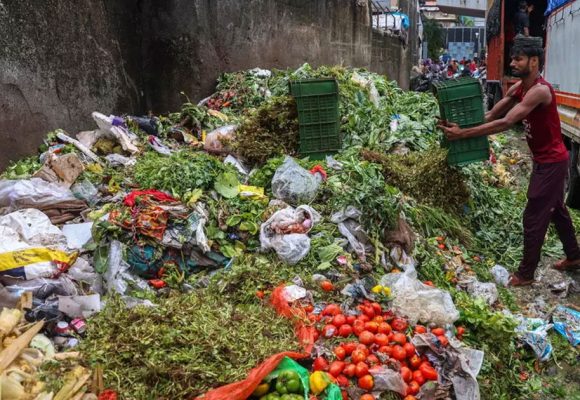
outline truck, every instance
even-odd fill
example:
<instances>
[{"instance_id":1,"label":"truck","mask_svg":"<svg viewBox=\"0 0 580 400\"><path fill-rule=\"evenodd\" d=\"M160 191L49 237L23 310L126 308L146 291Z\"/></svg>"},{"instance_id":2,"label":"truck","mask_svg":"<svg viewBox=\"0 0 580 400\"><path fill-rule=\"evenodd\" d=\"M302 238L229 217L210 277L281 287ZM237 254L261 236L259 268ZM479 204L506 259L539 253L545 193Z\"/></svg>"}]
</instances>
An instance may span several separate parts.
<instances>
[{"instance_id":1,"label":"truck","mask_svg":"<svg viewBox=\"0 0 580 400\"><path fill-rule=\"evenodd\" d=\"M580 67L578 56L578 43L580 43L580 0L527 0L528 4L533 4L534 8L530 15L530 36L538 36L544 38L545 60L543 75L546 80L552 84L556 93L556 100L563 134L570 153L571 164L570 177L567 194L567 204L573 208L580 208ZM512 22L520 0L488 0L486 13L487 63L487 79L485 83L485 91L489 109L497 102L518 79L510 75L510 53L514 35Z\"/></svg>"}]
</instances>

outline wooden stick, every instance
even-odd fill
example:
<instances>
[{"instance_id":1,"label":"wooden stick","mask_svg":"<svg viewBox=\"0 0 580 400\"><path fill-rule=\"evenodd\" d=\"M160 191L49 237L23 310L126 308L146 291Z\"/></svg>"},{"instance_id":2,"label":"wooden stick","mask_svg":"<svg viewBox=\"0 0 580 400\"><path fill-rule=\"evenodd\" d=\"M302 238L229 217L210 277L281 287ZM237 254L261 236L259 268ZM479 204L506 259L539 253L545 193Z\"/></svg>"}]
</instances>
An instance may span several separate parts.
<instances>
[{"instance_id":1,"label":"wooden stick","mask_svg":"<svg viewBox=\"0 0 580 400\"><path fill-rule=\"evenodd\" d=\"M18 356L23 349L27 347L32 339L42 328L44 324L44 321L38 321L35 325L13 341L10 345L0 352L0 373L4 371Z\"/></svg>"}]
</instances>

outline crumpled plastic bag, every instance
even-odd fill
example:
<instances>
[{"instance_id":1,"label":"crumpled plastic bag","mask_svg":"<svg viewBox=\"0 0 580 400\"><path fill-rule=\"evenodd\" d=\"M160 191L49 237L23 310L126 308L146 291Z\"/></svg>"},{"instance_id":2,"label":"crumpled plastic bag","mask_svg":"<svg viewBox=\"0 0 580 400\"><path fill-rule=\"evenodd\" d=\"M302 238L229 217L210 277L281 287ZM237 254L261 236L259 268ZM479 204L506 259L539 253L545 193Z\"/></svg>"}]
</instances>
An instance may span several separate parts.
<instances>
[{"instance_id":1,"label":"crumpled plastic bag","mask_svg":"<svg viewBox=\"0 0 580 400\"><path fill-rule=\"evenodd\" d=\"M91 114L100 129L99 133L96 137L105 136L112 137L120 144L124 151L134 154L140 151L133 142L137 140L137 136L125 128L123 119L112 115L108 117L98 112L94 112Z\"/></svg>"},{"instance_id":2,"label":"crumpled plastic bag","mask_svg":"<svg viewBox=\"0 0 580 400\"><path fill-rule=\"evenodd\" d=\"M414 266L414 262L409 261L404 272L387 274L382 277L379 284L386 287L390 287L394 297L393 302L393 311L397 314L406 316L412 325L420 321L424 323L434 323L438 325L444 325L454 323L459 317L459 313L455 306L449 293L440 289L426 285L417 279L417 273ZM405 258L412 259L405 255Z\"/></svg>"},{"instance_id":3,"label":"crumpled plastic bag","mask_svg":"<svg viewBox=\"0 0 580 400\"><path fill-rule=\"evenodd\" d=\"M109 293L118 293L122 295L127 294L130 288L133 287L143 290L150 290L150 288L146 281L134 275L129 272L130 266L123 258L122 243L114 239L110 244L107 261L107 269L103 276L108 294Z\"/></svg>"},{"instance_id":4,"label":"crumpled plastic bag","mask_svg":"<svg viewBox=\"0 0 580 400\"><path fill-rule=\"evenodd\" d=\"M436 336L430 333L418 334L413 337L412 342L420 355L426 354L439 373L439 382L444 385L452 382L456 400L479 400L480 396L477 378L483 363L484 354L482 351L469 348L454 338L449 338L449 345L446 347L440 346L439 342Z\"/></svg>"},{"instance_id":5,"label":"crumpled plastic bag","mask_svg":"<svg viewBox=\"0 0 580 400\"><path fill-rule=\"evenodd\" d=\"M491 282L482 282L475 280L467 284L467 292L474 297L479 297L484 299L488 305L493 305L497 300L499 295L497 288L495 284Z\"/></svg>"},{"instance_id":6,"label":"crumpled plastic bag","mask_svg":"<svg viewBox=\"0 0 580 400\"><path fill-rule=\"evenodd\" d=\"M515 330L521 340L530 346L540 361L548 361L553 350L550 340L548 336L548 331L554 326L546 321L539 318L528 318L521 316L516 316L520 323Z\"/></svg>"},{"instance_id":7,"label":"crumpled plastic bag","mask_svg":"<svg viewBox=\"0 0 580 400\"><path fill-rule=\"evenodd\" d=\"M25 209L0 217L0 270L0 274L28 280L39 278L54 278L73 264L79 253L68 251L66 238L60 229L52 224L47 215L35 209Z\"/></svg>"},{"instance_id":8,"label":"crumpled plastic bag","mask_svg":"<svg viewBox=\"0 0 580 400\"><path fill-rule=\"evenodd\" d=\"M379 107L379 100L380 96L378 91L372 80L359 74L356 72L354 72L351 78L351 80L364 88L367 88L369 91L369 98L375 107Z\"/></svg>"},{"instance_id":9,"label":"crumpled plastic bag","mask_svg":"<svg viewBox=\"0 0 580 400\"><path fill-rule=\"evenodd\" d=\"M366 254L372 254L373 250L370 238L363 228L359 221L362 212L353 206L348 206L346 209L332 214L330 221L338 225L339 232L345 237L346 237L350 245L361 260L366 260Z\"/></svg>"},{"instance_id":10,"label":"crumpled plastic bag","mask_svg":"<svg viewBox=\"0 0 580 400\"><path fill-rule=\"evenodd\" d=\"M225 153L230 152L226 142L229 142L233 140L238 125L227 125L216 129L207 134L204 144L204 149L209 152L214 153Z\"/></svg>"},{"instance_id":11,"label":"crumpled plastic bag","mask_svg":"<svg viewBox=\"0 0 580 400\"><path fill-rule=\"evenodd\" d=\"M552 315L552 320L554 325L554 329L567 339L574 348L580 344L580 312L576 310L560 305L558 305L555 309Z\"/></svg>"},{"instance_id":12,"label":"crumpled plastic bag","mask_svg":"<svg viewBox=\"0 0 580 400\"><path fill-rule=\"evenodd\" d=\"M496 264L491 270L491 274L492 274L496 283L506 288L509 282L509 272L507 269L500 265Z\"/></svg>"},{"instance_id":13,"label":"crumpled plastic bag","mask_svg":"<svg viewBox=\"0 0 580 400\"><path fill-rule=\"evenodd\" d=\"M299 165L290 157L286 157L282 165L276 171L272 179L271 185L273 195L278 199L282 200L291 205L306 204L312 202L315 198L321 183L325 178L325 173L319 169L314 170L317 172L312 173L303 168Z\"/></svg>"},{"instance_id":14,"label":"crumpled plastic bag","mask_svg":"<svg viewBox=\"0 0 580 400\"><path fill-rule=\"evenodd\" d=\"M374 392L393 391L398 393L402 395L405 395L407 387L400 373L397 372L383 365L379 368L370 370L370 372L374 379L374 385L373 390Z\"/></svg>"},{"instance_id":15,"label":"crumpled plastic bag","mask_svg":"<svg viewBox=\"0 0 580 400\"><path fill-rule=\"evenodd\" d=\"M281 260L292 265L297 263L307 255L310 249L310 239L307 234L311 230L315 223L319 222L321 217L315 210L308 206L304 205L296 208L288 207L278 211L271 216L266 222L261 225L260 232L260 242L263 250L274 249Z\"/></svg>"}]
</instances>

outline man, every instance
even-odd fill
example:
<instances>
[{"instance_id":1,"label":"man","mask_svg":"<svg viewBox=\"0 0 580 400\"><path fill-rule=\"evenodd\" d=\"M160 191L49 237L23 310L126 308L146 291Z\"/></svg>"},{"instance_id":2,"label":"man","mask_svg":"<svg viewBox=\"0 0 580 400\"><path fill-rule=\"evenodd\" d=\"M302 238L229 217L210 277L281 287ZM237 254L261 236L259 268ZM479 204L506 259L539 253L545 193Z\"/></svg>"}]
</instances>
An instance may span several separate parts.
<instances>
[{"instance_id":1,"label":"man","mask_svg":"<svg viewBox=\"0 0 580 400\"><path fill-rule=\"evenodd\" d=\"M533 168L527 193L528 201L523 215L524 238L524 249L522 261L517 272L510 276L510 284L515 287L533 284L535 271L540 260L542 244L550 222L554 223L567 258L554 264L554 268L561 270L576 270L580 264L580 250L576 239L573 225L564 201L565 182L569 171L569 154L563 142L553 87L540 76L544 56L541 39L521 36L516 38L512 52L511 67L514 75L522 79L509 89L506 96L485 115L486 123L477 127L461 129L456 125L444 122L440 125L449 140L453 140L488 135L504 131L522 120L527 141L533 156Z\"/></svg>"},{"instance_id":2,"label":"man","mask_svg":"<svg viewBox=\"0 0 580 400\"><path fill-rule=\"evenodd\" d=\"M477 69L477 65L475 60L476 59L472 60L471 61L469 64L469 69L471 74L475 73L475 72Z\"/></svg>"},{"instance_id":3,"label":"man","mask_svg":"<svg viewBox=\"0 0 580 400\"><path fill-rule=\"evenodd\" d=\"M529 36L529 15L533 10L534 5L528 5L526 1L520 1L517 12L514 17L514 25L515 35L521 34L525 36Z\"/></svg>"}]
</instances>

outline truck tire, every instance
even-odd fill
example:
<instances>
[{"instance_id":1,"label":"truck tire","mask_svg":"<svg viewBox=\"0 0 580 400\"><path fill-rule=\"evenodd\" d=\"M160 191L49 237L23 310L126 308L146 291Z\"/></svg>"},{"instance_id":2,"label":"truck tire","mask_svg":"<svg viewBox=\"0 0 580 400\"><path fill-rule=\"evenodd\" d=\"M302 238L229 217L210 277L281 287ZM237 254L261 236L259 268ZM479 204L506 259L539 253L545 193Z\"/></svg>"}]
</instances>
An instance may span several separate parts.
<instances>
[{"instance_id":1,"label":"truck tire","mask_svg":"<svg viewBox=\"0 0 580 400\"><path fill-rule=\"evenodd\" d=\"M570 162L570 169L568 187L566 199L566 203L568 207L580 210L580 175L578 172L578 162L579 150L580 144L573 142L571 143Z\"/></svg>"}]
</instances>

